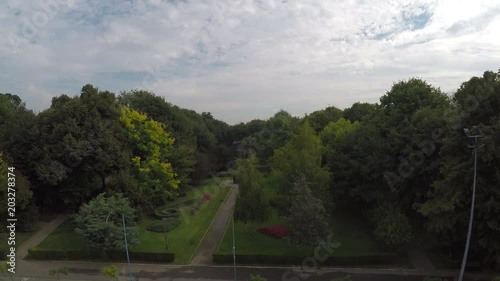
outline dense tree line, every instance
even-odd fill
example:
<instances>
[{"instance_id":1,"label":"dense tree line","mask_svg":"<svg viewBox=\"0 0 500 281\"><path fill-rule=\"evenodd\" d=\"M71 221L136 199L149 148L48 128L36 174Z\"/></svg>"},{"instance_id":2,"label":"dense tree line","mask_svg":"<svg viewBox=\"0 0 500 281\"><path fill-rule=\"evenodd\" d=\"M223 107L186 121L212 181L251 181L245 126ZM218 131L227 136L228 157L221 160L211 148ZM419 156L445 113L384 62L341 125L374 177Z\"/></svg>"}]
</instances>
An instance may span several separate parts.
<instances>
[{"instance_id":1,"label":"dense tree line","mask_svg":"<svg viewBox=\"0 0 500 281\"><path fill-rule=\"evenodd\" d=\"M366 217L372 226L375 236L396 249L403 249L411 237L425 237L426 244L443 246L453 255L460 256L463 250L470 208L473 159L468 147L471 143L462 129L478 125L485 134L479 151L476 212L471 249L487 266L500 262L500 154L500 73L487 71L480 77L474 77L462 84L454 94L447 94L423 80L415 78L395 83L375 104L357 103L343 110L330 106L298 119L283 110L266 120L255 120L230 126L216 119L208 112L199 113L173 105L153 93L135 90L116 94L85 84L78 96L61 95L52 99L51 107L37 114L27 109L18 95L0 93L0 135L1 167L15 165L23 198L19 214L35 220L38 210L54 206L81 206L99 194L121 193L139 213L148 211L198 180L232 168L242 181L242 191L250 201L239 198L236 211L242 221L263 220L266 216L267 202L262 202L261 177L271 176L277 185L278 200L271 202L290 223L306 228L317 227L314 231L319 236L328 235L330 228L314 219L328 220L328 215L339 209L348 209ZM312 238L305 232L292 233L293 240L300 244L310 244ZM301 202L309 209L308 218L299 206Z\"/></svg>"}]
</instances>

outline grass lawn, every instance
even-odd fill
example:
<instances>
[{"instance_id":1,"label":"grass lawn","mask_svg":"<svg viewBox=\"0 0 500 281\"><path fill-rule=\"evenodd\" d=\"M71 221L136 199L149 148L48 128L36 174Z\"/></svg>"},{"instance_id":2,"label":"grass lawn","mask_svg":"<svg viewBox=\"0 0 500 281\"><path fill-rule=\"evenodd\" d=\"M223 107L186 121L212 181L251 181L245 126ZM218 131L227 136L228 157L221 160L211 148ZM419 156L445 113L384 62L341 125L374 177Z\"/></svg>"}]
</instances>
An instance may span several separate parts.
<instances>
[{"instance_id":1,"label":"grass lawn","mask_svg":"<svg viewBox=\"0 0 500 281\"><path fill-rule=\"evenodd\" d=\"M284 221L278 214L276 209L272 208L272 213L270 217L267 221L260 223L252 223L244 224L240 222L235 223L236 254L262 254L275 255L277 254L285 256L307 256L311 254L314 249L293 246L285 239L279 239L267 236L256 231L259 228L267 226L280 225L286 225ZM340 242L340 246L334 251L333 256L354 256L387 252L386 249L371 236L371 232L367 227L364 221L348 213L334 213L332 217L332 222L334 237L335 240ZM232 226L230 225L218 250L222 253L232 253ZM269 178L264 181L264 195L266 199L270 199L275 196L275 191L273 183Z\"/></svg>"},{"instance_id":2,"label":"grass lawn","mask_svg":"<svg viewBox=\"0 0 500 281\"><path fill-rule=\"evenodd\" d=\"M15 244L16 249L20 247L23 243L34 235L39 229L38 227L35 227L33 231L29 232L22 232L16 231L16 246ZM0 247L0 251L5 253L8 254L7 250L10 249L11 246L7 244L9 234L10 233L6 232L4 233L0 233L0 243L1 241ZM6 257L1 257L0 259L4 259Z\"/></svg>"},{"instance_id":3,"label":"grass lawn","mask_svg":"<svg viewBox=\"0 0 500 281\"><path fill-rule=\"evenodd\" d=\"M175 264L187 264L197 247L230 189L228 186L219 186L221 179L207 179L198 186L187 191L185 197L180 197L168 204L174 204L198 197L201 201L202 194L211 194L211 199L201 205L200 210L193 215L188 216L180 214L181 225L167 234L169 245L168 252L175 253ZM75 225L68 221L64 223L45 239L37 248L51 249L82 250L87 248L85 241L74 232ZM164 252L164 234L147 231L146 228L154 218L149 216L144 216L138 223L140 229L139 240L139 244L130 248L130 251L145 252Z\"/></svg>"}]
</instances>

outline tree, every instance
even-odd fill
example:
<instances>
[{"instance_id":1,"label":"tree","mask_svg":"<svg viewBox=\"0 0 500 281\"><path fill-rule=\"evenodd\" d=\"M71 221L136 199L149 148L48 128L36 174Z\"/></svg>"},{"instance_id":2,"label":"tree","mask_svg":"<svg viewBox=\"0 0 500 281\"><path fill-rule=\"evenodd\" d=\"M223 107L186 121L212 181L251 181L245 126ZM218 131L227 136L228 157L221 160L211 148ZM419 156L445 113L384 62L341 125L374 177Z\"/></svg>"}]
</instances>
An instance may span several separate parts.
<instances>
[{"instance_id":1,"label":"tree","mask_svg":"<svg viewBox=\"0 0 500 281\"><path fill-rule=\"evenodd\" d=\"M343 118L344 118L351 121L352 122L360 121L361 122L365 117L369 117L370 116L374 113L376 112L376 106L375 104L365 103L355 102L351 107L344 109L343 114Z\"/></svg>"},{"instance_id":2,"label":"tree","mask_svg":"<svg viewBox=\"0 0 500 281\"><path fill-rule=\"evenodd\" d=\"M119 280L118 277L118 273L119 273L118 269L116 265L110 265L112 266L104 267L101 270L101 274L106 277L110 280L115 281Z\"/></svg>"},{"instance_id":3,"label":"tree","mask_svg":"<svg viewBox=\"0 0 500 281\"><path fill-rule=\"evenodd\" d=\"M313 196L310 187L309 189L310 184L304 176L300 176L293 184L291 194L291 205L289 211L289 215L285 217L285 221L289 224L291 229L289 237L291 242L294 244L304 246L316 246L321 240L326 238L330 232L328 220L328 217L321 201Z\"/></svg>"},{"instance_id":4,"label":"tree","mask_svg":"<svg viewBox=\"0 0 500 281\"><path fill-rule=\"evenodd\" d=\"M60 205L62 203L79 205L97 191L105 188L106 183L105 179L118 171L124 169L129 150L124 144L125 137L118 122L119 111L114 94L100 91L91 85L85 85L82 89L79 97L71 98L65 95L53 98L51 107L39 114L33 127L25 138L30 141L29 150L21 157L25 162L27 175L32 183L36 186L35 191L40 202L46 206Z\"/></svg>"},{"instance_id":5,"label":"tree","mask_svg":"<svg viewBox=\"0 0 500 281\"><path fill-rule=\"evenodd\" d=\"M31 190L31 184L21 172L17 169L11 172L14 176L8 177L7 171L9 167L13 166L9 164L13 162L8 156L4 156L2 151L0 151L0 171L5 171L0 174L0 182L3 183L12 182L16 185L13 188L15 189L16 217L18 221L16 228L22 231L30 231L34 225L38 217L38 211L32 199L33 192ZM13 198L12 193L6 188L0 189L0 200L7 203L0 205L0 219L4 220L7 219L7 207L8 198ZM12 196L8 196L10 192ZM9 177L11 180L7 181Z\"/></svg>"},{"instance_id":6,"label":"tree","mask_svg":"<svg viewBox=\"0 0 500 281\"><path fill-rule=\"evenodd\" d=\"M282 147L276 150L271 160L272 173L278 183L278 193L285 202L289 203L291 188L298 178L305 177L311 184L311 188L314 194L320 198L325 198L324 196L328 187L330 178L330 174L328 170L321 166L322 160L323 148L319 137L315 135L311 127L305 122L294 137Z\"/></svg>"},{"instance_id":7,"label":"tree","mask_svg":"<svg viewBox=\"0 0 500 281\"><path fill-rule=\"evenodd\" d=\"M345 135L354 129L359 126L359 122L351 122L341 117L338 121L328 123L322 130L319 136L325 149L324 152L326 164L327 163L331 164L335 159L335 155L337 146L342 142Z\"/></svg>"},{"instance_id":8,"label":"tree","mask_svg":"<svg viewBox=\"0 0 500 281\"><path fill-rule=\"evenodd\" d=\"M121 107L121 115L119 119L127 134L129 141L129 145L133 147L132 167L131 171L136 179L137 186L132 190L123 190L123 193L132 195L136 206L140 206L147 210L164 203L168 197L172 196L173 192L178 188L179 182L172 166L168 159L169 151L173 148L174 140L169 133L165 131L166 126L158 121L148 119L147 115L131 109L129 106Z\"/></svg>"},{"instance_id":9,"label":"tree","mask_svg":"<svg viewBox=\"0 0 500 281\"><path fill-rule=\"evenodd\" d=\"M440 176L434 181L427 201L419 206L419 211L428 219L427 228L440 241L458 249L463 250L470 215L473 175L473 156L467 147L471 144L469 138L463 133L463 129L478 125L485 134L481 142L484 146L479 148L477 164L477 187L473 234L470 248L472 253L479 253L485 264L496 265L500 260L500 242L497 238L500 234L500 218L498 214L500 210L500 193L498 187L500 180L500 74L487 71L480 77L474 77L463 83L453 97L453 102L456 106L455 118L448 118L449 123L440 153Z\"/></svg>"},{"instance_id":10,"label":"tree","mask_svg":"<svg viewBox=\"0 0 500 281\"><path fill-rule=\"evenodd\" d=\"M189 185L191 172L194 172L197 162L196 157L197 147L197 135L200 131L195 128L198 124L203 124L201 116L196 114L194 116L185 114L185 111L169 103L162 97L150 92L134 90L129 92L125 92L120 95L119 100L123 106L129 106L136 111L145 113L150 118L164 124L168 124L171 136L176 140L174 144L174 149L169 150L168 157L174 168L181 187ZM199 120L193 120L196 116Z\"/></svg>"},{"instance_id":11,"label":"tree","mask_svg":"<svg viewBox=\"0 0 500 281\"><path fill-rule=\"evenodd\" d=\"M68 269L65 267L59 267L61 268L53 269L49 270L48 273L49 276L57 276L57 279L60 280L60 274L68 275Z\"/></svg>"},{"instance_id":12,"label":"tree","mask_svg":"<svg viewBox=\"0 0 500 281\"><path fill-rule=\"evenodd\" d=\"M316 133L319 133L325 126L331 122L335 122L341 118L342 116L342 111L334 106L330 106L322 110L314 112L304 118L304 121L307 121L312 128L313 128Z\"/></svg>"},{"instance_id":13,"label":"tree","mask_svg":"<svg viewBox=\"0 0 500 281\"><path fill-rule=\"evenodd\" d=\"M130 205L129 200L120 194L114 195L107 198L102 193L94 199L80 207L79 211L74 217L74 221L76 225L75 231L83 237L91 247L103 249L107 251L112 250L124 249L125 245L122 220L123 215L126 223L126 230L127 240L129 247L138 243L138 228L135 222L136 218L136 212Z\"/></svg>"},{"instance_id":14,"label":"tree","mask_svg":"<svg viewBox=\"0 0 500 281\"><path fill-rule=\"evenodd\" d=\"M384 242L388 246L393 249L402 252L406 243L411 239L411 227L407 217L395 206L386 203L379 206L371 211L371 222L374 227L374 233L376 238Z\"/></svg>"},{"instance_id":15,"label":"tree","mask_svg":"<svg viewBox=\"0 0 500 281\"><path fill-rule=\"evenodd\" d=\"M253 153L246 159L241 158L236 161L237 168L233 173L239 186L239 191L235 206L235 218L243 222L251 222L262 221L266 219L268 215L268 205L264 198L261 182L262 176L258 169L258 159Z\"/></svg>"}]
</instances>

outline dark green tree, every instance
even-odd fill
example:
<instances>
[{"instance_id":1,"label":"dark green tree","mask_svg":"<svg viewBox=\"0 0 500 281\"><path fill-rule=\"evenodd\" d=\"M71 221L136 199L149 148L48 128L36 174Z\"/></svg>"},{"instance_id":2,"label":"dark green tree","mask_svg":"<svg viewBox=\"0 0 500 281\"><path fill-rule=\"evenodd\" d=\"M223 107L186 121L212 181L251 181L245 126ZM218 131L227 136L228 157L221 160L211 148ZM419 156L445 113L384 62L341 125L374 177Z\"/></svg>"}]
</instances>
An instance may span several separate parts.
<instances>
[{"instance_id":1,"label":"dark green tree","mask_svg":"<svg viewBox=\"0 0 500 281\"><path fill-rule=\"evenodd\" d=\"M324 207L322 201L313 196L310 186L311 184L303 175L295 179L297 180L293 183L290 195L291 205L290 203L289 215L284 218L290 227L289 239L294 244L302 246L315 246L322 240L326 239L330 232L327 213Z\"/></svg>"},{"instance_id":2,"label":"dark green tree","mask_svg":"<svg viewBox=\"0 0 500 281\"><path fill-rule=\"evenodd\" d=\"M457 247L462 250L465 241L470 212L473 176L473 153L468 147L472 142L464 133L463 129L478 125L485 134L478 152L476 201L471 249L471 253L478 252L485 262L493 264L500 260L500 242L497 238L500 234L500 203L500 192L497 185L500 180L500 74L487 71L480 77L474 77L463 83L453 97L453 101L457 108L456 114L447 116L449 123L444 139L444 143L439 155L441 159L440 172L440 177L433 183L429 198L424 204L420 205L419 211L429 219L427 229L435 236L448 245Z\"/></svg>"},{"instance_id":3,"label":"dark green tree","mask_svg":"<svg viewBox=\"0 0 500 281\"><path fill-rule=\"evenodd\" d=\"M370 116L376 112L376 106L375 104L365 103L355 102L351 107L344 109L343 114L343 118L344 118L351 121L352 122L360 121L364 120L365 117L369 117Z\"/></svg>"},{"instance_id":4,"label":"dark green tree","mask_svg":"<svg viewBox=\"0 0 500 281\"><path fill-rule=\"evenodd\" d=\"M103 193L89 202L81 206L78 212L74 217L74 221L76 225L75 231L85 239L89 246L107 251L112 250L120 250L125 248L125 243L124 239L122 215L124 216L126 224L126 230L127 240L129 247L138 243L138 238L139 230L136 224L136 211L131 207L128 199L119 194L114 195L106 198Z\"/></svg>"},{"instance_id":5,"label":"dark green tree","mask_svg":"<svg viewBox=\"0 0 500 281\"><path fill-rule=\"evenodd\" d=\"M232 172L238 184L239 191L235 206L235 218L240 221L245 222L252 222L263 221L269 216L268 203L264 200L264 196L261 183L262 175L258 169L259 164L257 158L254 154L250 154L248 158L241 158L236 160L236 169Z\"/></svg>"},{"instance_id":6,"label":"dark green tree","mask_svg":"<svg viewBox=\"0 0 500 281\"><path fill-rule=\"evenodd\" d=\"M323 199L329 186L330 176L329 170L322 166L322 159L323 149L320 138L314 134L314 132L307 122L305 122L294 137L282 147L276 150L271 160L272 173L278 183L278 193L280 196L280 200L289 203L291 199L290 195L293 184L299 178L303 176L311 183L310 187L315 195Z\"/></svg>"}]
</instances>

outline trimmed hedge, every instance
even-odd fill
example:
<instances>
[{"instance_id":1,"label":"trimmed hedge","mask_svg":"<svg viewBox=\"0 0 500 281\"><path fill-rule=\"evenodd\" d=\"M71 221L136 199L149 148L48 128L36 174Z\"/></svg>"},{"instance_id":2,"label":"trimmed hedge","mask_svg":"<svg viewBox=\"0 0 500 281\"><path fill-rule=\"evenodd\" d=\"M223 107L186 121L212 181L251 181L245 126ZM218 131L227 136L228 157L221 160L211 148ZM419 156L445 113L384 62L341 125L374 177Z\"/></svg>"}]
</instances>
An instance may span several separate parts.
<instances>
[{"instance_id":1,"label":"trimmed hedge","mask_svg":"<svg viewBox=\"0 0 500 281\"><path fill-rule=\"evenodd\" d=\"M84 250L54 250L35 248L28 249L29 254L29 258L40 260L92 260L115 261L122 261L127 258L125 251L113 251L107 252L99 250L90 250L92 249ZM160 253L138 252L133 252L129 252L130 259L135 261L150 262L173 262L175 258L174 253Z\"/></svg>"},{"instance_id":2,"label":"trimmed hedge","mask_svg":"<svg viewBox=\"0 0 500 281\"><path fill-rule=\"evenodd\" d=\"M161 219L164 218L178 218L179 216L179 211L176 209L169 207L162 207L164 208L159 208L154 211L156 217Z\"/></svg>"},{"instance_id":3,"label":"trimmed hedge","mask_svg":"<svg viewBox=\"0 0 500 281\"><path fill-rule=\"evenodd\" d=\"M163 208L172 208L176 209L185 206L193 205L195 203L195 199L191 199L183 202L172 204L168 204L167 206L161 207L158 209Z\"/></svg>"},{"instance_id":4,"label":"trimmed hedge","mask_svg":"<svg viewBox=\"0 0 500 281\"><path fill-rule=\"evenodd\" d=\"M317 260L319 265L330 266L337 266L382 265L393 264L398 263L401 259L401 257L393 253L379 253L381 254L350 256L331 256L323 262ZM236 261L241 264L257 264L280 265L301 265L307 257L299 256L289 256L267 255L248 255L236 254ZM219 252L213 254L213 262L219 264L228 264L233 263L233 257L232 253L225 253ZM310 257L315 258L312 254Z\"/></svg>"},{"instance_id":5,"label":"trimmed hedge","mask_svg":"<svg viewBox=\"0 0 500 281\"><path fill-rule=\"evenodd\" d=\"M147 227L147 230L154 232L164 233L165 229L165 223L161 220L154 220L156 221L152 221ZM169 232L178 227L181 223L179 218L167 218L166 221L166 232Z\"/></svg>"}]
</instances>

